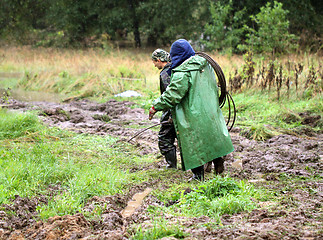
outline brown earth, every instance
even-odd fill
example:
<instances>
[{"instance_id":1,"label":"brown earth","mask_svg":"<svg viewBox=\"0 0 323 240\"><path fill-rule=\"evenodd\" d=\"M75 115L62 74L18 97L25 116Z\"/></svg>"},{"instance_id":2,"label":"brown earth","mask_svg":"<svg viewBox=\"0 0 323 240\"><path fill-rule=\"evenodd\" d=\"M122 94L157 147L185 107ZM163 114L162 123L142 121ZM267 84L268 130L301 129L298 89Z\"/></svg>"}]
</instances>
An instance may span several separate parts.
<instances>
[{"instance_id":1,"label":"brown earth","mask_svg":"<svg viewBox=\"0 0 323 240\"><path fill-rule=\"evenodd\" d=\"M245 179L254 184L275 192L281 198L280 202L263 202L259 208L249 212L222 216L222 226L218 228L205 227L200 225L214 221L207 217L191 218L164 216L168 221L181 224L186 227L186 231L189 235L188 239L323 239L322 223L323 177L323 167L322 134L310 132L306 136L306 131L295 136L285 134L277 136L263 142L248 139L240 134L239 128L234 128L231 134L235 148L235 152L227 156L225 162L226 172L229 176L240 179ZM121 212L135 193L142 191L148 187L155 188L158 179L153 183L144 183L140 186L133 188L128 194L102 197L94 197L88 200L83 210L90 212L94 210L96 205L106 206L100 219L88 220L81 214L51 217L46 221L40 221L37 215L36 207L40 203L46 203L48 196L43 196L30 199L17 196L10 204L1 206L0 217L0 239L130 239L129 226L134 223L141 224L147 228L151 227L151 220L145 209L150 205L163 205L154 195L149 195L131 217L124 219ZM3 104L9 109L23 111L38 110L41 118L46 124L82 133L119 136L122 140L127 140L141 129L130 128L140 125L143 129L159 122L157 118L152 122L148 121L143 109L135 108L133 103L126 101L120 102L113 100L100 104L84 100L60 104L43 102L22 102L12 99ZM142 154L153 153L158 155L157 138L156 131L149 129L141 134L133 141L141 150ZM306 120L304 124L308 123L312 126L321 119L317 117L311 118L306 114ZM281 181L282 175L299 177L300 181ZM164 167L164 159L157 163L149 167ZM213 177L211 172L207 177ZM176 239L171 237L163 239Z\"/></svg>"}]
</instances>

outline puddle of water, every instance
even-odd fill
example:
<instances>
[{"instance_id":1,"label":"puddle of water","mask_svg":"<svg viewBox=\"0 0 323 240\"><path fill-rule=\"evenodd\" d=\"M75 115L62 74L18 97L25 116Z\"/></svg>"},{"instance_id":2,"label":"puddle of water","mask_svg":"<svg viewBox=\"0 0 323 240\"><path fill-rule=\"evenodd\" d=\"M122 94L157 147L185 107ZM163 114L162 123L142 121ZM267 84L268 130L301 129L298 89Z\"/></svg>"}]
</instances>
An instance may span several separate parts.
<instances>
[{"instance_id":1,"label":"puddle of water","mask_svg":"<svg viewBox=\"0 0 323 240\"><path fill-rule=\"evenodd\" d=\"M15 78L19 78L23 76L23 73L19 72L0 72L0 79Z\"/></svg>"},{"instance_id":2,"label":"puddle of water","mask_svg":"<svg viewBox=\"0 0 323 240\"><path fill-rule=\"evenodd\" d=\"M258 205L261 207L266 207L276 205L278 204L275 202L265 201L267 202L258 202Z\"/></svg>"},{"instance_id":3,"label":"puddle of water","mask_svg":"<svg viewBox=\"0 0 323 240\"><path fill-rule=\"evenodd\" d=\"M259 179L260 179L265 175L262 173L256 173L255 176Z\"/></svg>"},{"instance_id":4,"label":"puddle of water","mask_svg":"<svg viewBox=\"0 0 323 240\"><path fill-rule=\"evenodd\" d=\"M146 188L144 192L137 193L133 196L132 200L129 201L127 206L121 213L121 214L123 217L124 218L130 217L134 212L141 204L143 200L152 190L151 188Z\"/></svg>"},{"instance_id":5,"label":"puddle of water","mask_svg":"<svg viewBox=\"0 0 323 240\"><path fill-rule=\"evenodd\" d=\"M22 89L10 89L10 91L0 88L0 98L3 97L7 97L8 95L13 98L20 101L33 102L35 102L42 101L59 103L62 100L66 98L67 97L59 94L43 92L33 91L26 91ZM0 80L4 79L15 78L21 78L24 74L20 72L0 72Z\"/></svg>"},{"instance_id":6,"label":"puddle of water","mask_svg":"<svg viewBox=\"0 0 323 240\"><path fill-rule=\"evenodd\" d=\"M261 182L265 182L266 180L262 178L262 177L265 175L261 173L257 173L253 176L255 176L255 179L252 179L248 180L248 182L253 183Z\"/></svg>"},{"instance_id":7,"label":"puddle of water","mask_svg":"<svg viewBox=\"0 0 323 240\"><path fill-rule=\"evenodd\" d=\"M60 103L59 102L67 97L63 95L52 93L43 92L31 91L27 91L20 89L13 89L8 92L6 89L1 89L0 87L0 98L3 97L7 96L8 93L10 97L20 101L32 102L36 102L41 101Z\"/></svg>"},{"instance_id":8,"label":"puddle of water","mask_svg":"<svg viewBox=\"0 0 323 240\"><path fill-rule=\"evenodd\" d=\"M250 183L255 183L260 182L264 182L267 180L263 179L251 179L247 181Z\"/></svg>"},{"instance_id":9,"label":"puddle of water","mask_svg":"<svg viewBox=\"0 0 323 240\"><path fill-rule=\"evenodd\" d=\"M242 164L242 160L240 159L238 160L237 160L231 164L234 168L242 170L243 168Z\"/></svg>"}]
</instances>

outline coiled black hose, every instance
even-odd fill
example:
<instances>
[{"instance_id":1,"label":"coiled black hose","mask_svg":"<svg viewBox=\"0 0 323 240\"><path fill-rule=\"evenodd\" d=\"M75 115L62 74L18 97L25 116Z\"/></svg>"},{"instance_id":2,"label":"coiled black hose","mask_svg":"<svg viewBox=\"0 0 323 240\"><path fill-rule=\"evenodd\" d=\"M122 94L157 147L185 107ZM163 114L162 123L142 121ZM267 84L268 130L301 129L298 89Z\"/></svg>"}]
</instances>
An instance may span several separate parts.
<instances>
[{"instance_id":1,"label":"coiled black hose","mask_svg":"<svg viewBox=\"0 0 323 240\"><path fill-rule=\"evenodd\" d=\"M206 59L212 67L214 70L218 78L218 84L220 88L219 104L221 109L225 104L227 101L228 105L228 111L229 109L228 118L226 124L228 128L228 132L229 131L233 128L236 118L236 107L232 97L226 90L226 82L223 71L216 61L212 59L209 55L203 52L196 52L196 55L198 55ZM142 130L137 133L126 142L129 142L143 132L151 128L159 125L165 122L155 124L149 127ZM233 118L231 121L231 112L233 112ZM231 106L232 104L233 109L232 111Z\"/></svg>"},{"instance_id":2,"label":"coiled black hose","mask_svg":"<svg viewBox=\"0 0 323 240\"><path fill-rule=\"evenodd\" d=\"M203 52L196 52L196 55L200 56L206 59L212 67L214 70L217 76L218 80L218 86L220 87L219 104L221 109L224 106L227 101L228 105L228 110L229 108L228 118L226 124L228 128L229 132L232 129L236 119L236 109L235 104L232 97L228 92L226 89L226 82L224 74L221 68L218 63L207 54ZM233 118L231 121L231 112L233 112ZM232 110L231 108L231 104L233 108Z\"/></svg>"}]
</instances>

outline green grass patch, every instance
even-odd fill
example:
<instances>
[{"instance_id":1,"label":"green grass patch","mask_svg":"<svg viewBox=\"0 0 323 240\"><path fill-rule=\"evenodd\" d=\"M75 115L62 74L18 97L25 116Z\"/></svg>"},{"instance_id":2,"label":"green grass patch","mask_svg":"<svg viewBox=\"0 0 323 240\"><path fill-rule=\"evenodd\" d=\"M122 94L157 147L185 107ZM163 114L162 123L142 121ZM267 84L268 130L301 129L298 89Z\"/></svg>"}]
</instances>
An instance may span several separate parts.
<instances>
[{"instance_id":1,"label":"green grass patch","mask_svg":"<svg viewBox=\"0 0 323 240\"><path fill-rule=\"evenodd\" d=\"M8 77L10 78L2 78L0 82L0 88L8 89L8 88L12 89L16 88L17 85L19 80L17 79L19 78L14 78ZM1 75L0 73L0 77L1 79Z\"/></svg>"},{"instance_id":2,"label":"green grass patch","mask_svg":"<svg viewBox=\"0 0 323 240\"><path fill-rule=\"evenodd\" d=\"M16 114L12 112L4 110L5 109L0 109L0 120L1 118L0 127L0 140L3 139L10 139L17 138L24 135L34 133L43 129L43 127L39 121L36 115L32 114L33 113Z\"/></svg>"},{"instance_id":3,"label":"green grass patch","mask_svg":"<svg viewBox=\"0 0 323 240\"><path fill-rule=\"evenodd\" d=\"M164 238L169 238L171 237L177 239L183 239L186 237L188 237L188 233L185 233L182 227L177 222L176 224L168 222L168 221L164 219L156 218L153 223L149 226L144 226L146 225L141 224L135 229L132 231L136 232L132 235L131 239L136 240L152 240Z\"/></svg>"},{"instance_id":4,"label":"green grass patch","mask_svg":"<svg viewBox=\"0 0 323 240\"><path fill-rule=\"evenodd\" d=\"M36 116L31 114L21 114L2 111L3 121L1 121L0 158L0 204L8 203L17 195L24 197L32 197L41 194L48 196L48 204L38 206L39 213L42 218L46 218L56 215L72 214L82 210L82 208L88 199L94 196L114 195L129 190L132 186L148 179L148 175L129 173L129 169L135 165L145 165L152 161L150 156L141 157L131 144L118 143L116 138L77 134L52 128L46 128L39 123ZM59 190L51 192L53 188Z\"/></svg>"},{"instance_id":5,"label":"green grass patch","mask_svg":"<svg viewBox=\"0 0 323 240\"><path fill-rule=\"evenodd\" d=\"M242 128L244 133L248 138L258 140L266 140L276 135L284 133L283 131L298 128L304 126L304 118L299 117L299 113L303 113L306 112L313 116L321 116L320 121L319 118L314 126L306 125L306 127L311 129L314 131L318 131L322 130L322 118L323 100L321 94L310 98L294 95L289 97L285 96L281 98L279 102L275 99L275 92L263 92L259 90L250 90L237 94L233 94L233 96L237 110L237 116L236 125ZM227 115L228 109L226 105L222 110L225 116Z\"/></svg>"},{"instance_id":6,"label":"green grass patch","mask_svg":"<svg viewBox=\"0 0 323 240\"><path fill-rule=\"evenodd\" d=\"M192 189L186 184L169 189L165 192L156 193L157 197L162 201L164 201L166 206L171 205L168 207L150 207L149 210L153 215L166 214L177 216L195 217L206 216L216 220L219 224L221 215L226 214L232 214L251 210L257 207L257 203L255 199L260 200L266 200L266 197L270 194L265 194L260 190L255 189L253 185L248 184L244 181L237 181L231 178L227 177L216 176L216 177L208 181L199 184Z\"/></svg>"}]
</instances>

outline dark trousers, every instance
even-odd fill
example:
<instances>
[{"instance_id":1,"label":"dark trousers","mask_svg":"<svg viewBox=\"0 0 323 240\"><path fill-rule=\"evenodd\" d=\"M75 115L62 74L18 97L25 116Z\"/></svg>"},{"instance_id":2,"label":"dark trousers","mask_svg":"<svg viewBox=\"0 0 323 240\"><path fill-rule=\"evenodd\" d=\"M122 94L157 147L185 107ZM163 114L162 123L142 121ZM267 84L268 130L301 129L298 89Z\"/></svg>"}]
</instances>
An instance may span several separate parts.
<instances>
[{"instance_id":1,"label":"dark trousers","mask_svg":"<svg viewBox=\"0 0 323 240\"><path fill-rule=\"evenodd\" d=\"M171 121L169 121L169 119L171 116L171 115L170 111L167 111L163 113L161 118L160 121L162 122L160 130L158 134L158 145L161 153L164 155L168 152L172 150L176 150L176 148L174 144L176 136L176 134L173 122Z\"/></svg>"}]
</instances>

